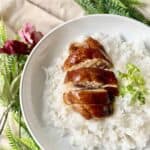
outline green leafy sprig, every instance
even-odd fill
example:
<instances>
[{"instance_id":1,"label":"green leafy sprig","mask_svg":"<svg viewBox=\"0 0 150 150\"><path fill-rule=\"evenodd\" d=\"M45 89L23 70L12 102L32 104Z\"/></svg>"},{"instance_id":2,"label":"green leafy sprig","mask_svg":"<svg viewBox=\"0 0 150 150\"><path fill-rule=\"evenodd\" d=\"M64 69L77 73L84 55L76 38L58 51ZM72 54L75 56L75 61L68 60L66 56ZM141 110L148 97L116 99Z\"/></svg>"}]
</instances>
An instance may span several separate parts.
<instances>
[{"instance_id":1,"label":"green leafy sprig","mask_svg":"<svg viewBox=\"0 0 150 150\"><path fill-rule=\"evenodd\" d=\"M24 150L39 150L39 149L35 143L33 142L32 138L28 137L22 138L17 137L10 129L9 127L6 131L6 134L9 140L10 145L12 149L13 150L20 150L20 148Z\"/></svg>"},{"instance_id":2,"label":"green leafy sprig","mask_svg":"<svg viewBox=\"0 0 150 150\"><path fill-rule=\"evenodd\" d=\"M18 55L13 55L1 54L0 57L0 86L1 84L0 91L0 101L4 106L8 106L11 102L14 102L15 108L12 110L16 111L19 110L18 104L19 102L19 86L21 74L22 70L26 60L27 56L23 55L17 56Z\"/></svg>"},{"instance_id":3,"label":"green leafy sprig","mask_svg":"<svg viewBox=\"0 0 150 150\"><path fill-rule=\"evenodd\" d=\"M15 112L20 110L19 103L19 86L21 74L23 67L27 58L27 56L25 55L14 55L0 54L0 102L4 107L5 105L6 109L3 113L0 119L0 134L2 133L4 128L10 111L14 111ZM0 22L0 45L2 48L3 44L7 41L7 35L6 28L2 20Z\"/></svg>"},{"instance_id":4,"label":"green leafy sprig","mask_svg":"<svg viewBox=\"0 0 150 150\"><path fill-rule=\"evenodd\" d=\"M0 20L0 47L2 47L7 39L7 35L5 26L2 20Z\"/></svg>"},{"instance_id":5,"label":"green leafy sprig","mask_svg":"<svg viewBox=\"0 0 150 150\"><path fill-rule=\"evenodd\" d=\"M19 149L26 150L40 150L38 146L34 141L29 132L22 118L19 101L19 88L20 80L23 68L25 63L28 56L26 55L12 55L2 54L1 52L0 57L0 104L6 107L6 109L0 117L0 135L1 135L5 127L8 118L9 112L15 113L14 118L18 124L18 131L19 135L18 136L14 133L9 128L6 130L6 134L10 143L12 150L21 150ZM0 47L2 47L7 40L7 35L5 26L3 22L4 21L0 21Z\"/></svg>"},{"instance_id":6,"label":"green leafy sprig","mask_svg":"<svg viewBox=\"0 0 150 150\"><path fill-rule=\"evenodd\" d=\"M18 55L20 56L14 55L0 54L0 91L0 102L4 107L5 105L6 109L3 113L0 119L0 123L1 127L0 130L0 134L2 133L7 120L8 115L10 111L17 112L21 111L20 110L19 99L19 87L22 70L26 60L27 56L23 55Z\"/></svg>"},{"instance_id":7,"label":"green leafy sprig","mask_svg":"<svg viewBox=\"0 0 150 150\"><path fill-rule=\"evenodd\" d=\"M21 133L22 131L24 136L19 137L15 135L11 129L10 128L9 126L6 131L6 136L8 137L10 145L12 149L13 150L20 150L20 148L24 150L40 150L40 149L34 141L31 136L23 120L20 121L20 118L17 112L16 114L15 112L14 117L17 123L21 125Z\"/></svg>"},{"instance_id":8,"label":"green leafy sprig","mask_svg":"<svg viewBox=\"0 0 150 150\"><path fill-rule=\"evenodd\" d=\"M137 6L142 5L142 3L138 0L75 0L86 12L88 14L96 14L101 13L99 14L103 13L112 14L116 14L118 15L130 17L138 20L148 25L150 25L150 20L145 17L138 9L137 11Z\"/></svg>"},{"instance_id":9,"label":"green leafy sprig","mask_svg":"<svg viewBox=\"0 0 150 150\"><path fill-rule=\"evenodd\" d=\"M120 93L123 98L126 94L130 94L131 96L131 104L139 103L141 104L145 104L145 99L147 92L148 92L146 87L145 85L145 81L143 75L141 73L140 69L136 66L132 64L127 64L126 68L127 70L127 72L125 73L119 72L119 76L122 82L121 81L120 89Z\"/></svg>"}]
</instances>

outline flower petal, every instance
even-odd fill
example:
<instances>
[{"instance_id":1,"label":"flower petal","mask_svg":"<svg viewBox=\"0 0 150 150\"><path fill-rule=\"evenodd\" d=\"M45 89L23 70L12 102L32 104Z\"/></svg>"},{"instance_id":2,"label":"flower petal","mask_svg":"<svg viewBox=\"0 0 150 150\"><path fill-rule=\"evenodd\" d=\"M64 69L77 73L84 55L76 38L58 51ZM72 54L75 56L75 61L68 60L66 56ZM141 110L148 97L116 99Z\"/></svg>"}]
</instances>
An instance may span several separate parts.
<instances>
[{"instance_id":1,"label":"flower petal","mask_svg":"<svg viewBox=\"0 0 150 150\"><path fill-rule=\"evenodd\" d=\"M3 48L0 49L0 53L13 54L29 54L30 51L27 45L27 44L24 43L16 40L10 40L6 41L6 42L3 47Z\"/></svg>"},{"instance_id":2,"label":"flower petal","mask_svg":"<svg viewBox=\"0 0 150 150\"><path fill-rule=\"evenodd\" d=\"M36 31L35 27L31 24L30 23L26 23L19 32L19 34L23 41L31 46L32 49L38 42L42 37L44 35L40 32Z\"/></svg>"}]
</instances>

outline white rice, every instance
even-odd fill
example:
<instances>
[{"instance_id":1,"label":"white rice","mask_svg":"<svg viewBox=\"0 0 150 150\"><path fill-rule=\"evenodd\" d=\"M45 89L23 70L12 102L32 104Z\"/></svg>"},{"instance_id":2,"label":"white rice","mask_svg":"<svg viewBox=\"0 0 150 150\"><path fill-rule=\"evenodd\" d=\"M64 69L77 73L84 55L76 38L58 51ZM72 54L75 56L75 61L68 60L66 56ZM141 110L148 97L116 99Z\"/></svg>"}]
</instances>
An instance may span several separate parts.
<instances>
[{"instance_id":1,"label":"white rice","mask_svg":"<svg viewBox=\"0 0 150 150\"><path fill-rule=\"evenodd\" d=\"M86 120L67 106L63 102L62 96L64 87L63 88L64 73L61 69L64 59L66 58L67 50L66 50L64 55L56 60L56 65L51 66L45 69L47 75L45 87L44 100L47 105L43 116L47 116L44 118L49 121L48 125L52 125L59 128L62 134L69 134L71 144L78 147L76 149L93 150L129 150L133 149L140 150L150 150L150 146L146 147L150 139L150 95L147 95L146 100L146 104L141 106L137 105L129 105L130 95L126 95L124 98L120 97L116 98L115 105L115 113L110 117L103 119L99 119L98 121L92 120ZM124 40L119 36L109 36L100 34L93 37L102 42L107 52L110 56L114 64L114 72L117 74L118 71L125 71L125 67L128 62L132 63L138 66L141 70L145 79L147 84L147 88L150 88L150 58L149 53L142 42L129 43Z\"/></svg>"}]
</instances>

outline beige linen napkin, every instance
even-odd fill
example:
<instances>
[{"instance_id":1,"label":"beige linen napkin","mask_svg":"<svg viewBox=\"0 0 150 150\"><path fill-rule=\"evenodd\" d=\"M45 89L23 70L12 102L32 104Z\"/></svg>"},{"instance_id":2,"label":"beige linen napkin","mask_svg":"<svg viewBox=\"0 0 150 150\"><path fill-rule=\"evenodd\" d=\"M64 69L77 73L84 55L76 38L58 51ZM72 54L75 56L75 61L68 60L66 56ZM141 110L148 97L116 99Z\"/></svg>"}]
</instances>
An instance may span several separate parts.
<instances>
[{"instance_id":1,"label":"beige linen napkin","mask_svg":"<svg viewBox=\"0 0 150 150\"><path fill-rule=\"evenodd\" d=\"M45 33L49 30L61 23L62 23L67 20L83 15L83 12L81 8L72 0L0 0L0 16L2 16L7 24L9 28L10 28L14 31L18 31L17 30L23 23L28 22L35 24L38 29L39 30Z\"/></svg>"}]
</instances>

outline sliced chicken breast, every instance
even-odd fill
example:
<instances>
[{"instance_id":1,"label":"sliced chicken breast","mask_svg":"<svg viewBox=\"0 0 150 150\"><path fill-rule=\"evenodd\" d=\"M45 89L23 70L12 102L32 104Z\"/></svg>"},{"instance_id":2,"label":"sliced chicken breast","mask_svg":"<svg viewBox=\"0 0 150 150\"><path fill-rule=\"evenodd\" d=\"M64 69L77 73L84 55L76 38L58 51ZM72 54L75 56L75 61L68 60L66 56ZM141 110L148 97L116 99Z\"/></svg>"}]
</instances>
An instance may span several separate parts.
<instances>
[{"instance_id":1,"label":"sliced chicken breast","mask_svg":"<svg viewBox=\"0 0 150 150\"><path fill-rule=\"evenodd\" d=\"M82 43L72 43L69 49L69 55L65 61L63 65L63 70L66 71L66 74L64 82L66 87L64 91L63 98L64 102L71 107L77 112L81 114L84 118L89 119L96 118L100 118L104 117L109 116L113 113L113 103L115 96L117 96L119 92L118 89L118 83L114 73L109 69L111 69L113 65L111 60L105 50L105 49L101 43L100 43L96 40L90 37L86 38Z\"/></svg>"}]
</instances>

